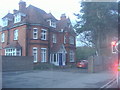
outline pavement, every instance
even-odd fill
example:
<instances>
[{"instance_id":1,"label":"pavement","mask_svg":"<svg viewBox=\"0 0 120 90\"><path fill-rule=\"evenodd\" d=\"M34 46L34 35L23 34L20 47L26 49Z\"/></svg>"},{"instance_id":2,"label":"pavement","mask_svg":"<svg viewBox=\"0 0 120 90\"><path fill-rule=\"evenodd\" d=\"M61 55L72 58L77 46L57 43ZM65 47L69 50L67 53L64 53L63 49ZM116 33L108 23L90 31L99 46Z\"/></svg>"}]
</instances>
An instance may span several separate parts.
<instances>
[{"instance_id":1,"label":"pavement","mask_svg":"<svg viewBox=\"0 0 120 90\"><path fill-rule=\"evenodd\" d=\"M99 88L101 87L109 81L113 79L116 76L110 71L103 71L96 73L89 73L82 69L80 70L72 70L68 69L70 70L48 70L44 71L40 70L24 71L12 72L3 72L2 77L2 87L5 88Z\"/></svg>"}]
</instances>

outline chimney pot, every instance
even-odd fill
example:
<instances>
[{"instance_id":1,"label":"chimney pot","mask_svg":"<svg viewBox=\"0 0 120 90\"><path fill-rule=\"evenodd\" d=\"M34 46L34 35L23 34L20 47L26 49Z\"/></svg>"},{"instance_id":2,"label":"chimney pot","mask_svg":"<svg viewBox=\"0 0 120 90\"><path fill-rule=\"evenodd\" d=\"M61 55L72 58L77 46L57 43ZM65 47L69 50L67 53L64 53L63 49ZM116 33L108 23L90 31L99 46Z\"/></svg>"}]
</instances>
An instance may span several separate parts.
<instances>
[{"instance_id":1,"label":"chimney pot","mask_svg":"<svg viewBox=\"0 0 120 90\"><path fill-rule=\"evenodd\" d=\"M63 20L67 19L66 18L66 15L65 14L61 14L61 15L60 19Z\"/></svg>"},{"instance_id":2,"label":"chimney pot","mask_svg":"<svg viewBox=\"0 0 120 90\"><path fill-rule=\"evenodd\" d=\"M26 2L25 2L21 0L20 0L19 5L19 11L20 11L24 12L26 8Z\"/></svg>"}]
</instances>

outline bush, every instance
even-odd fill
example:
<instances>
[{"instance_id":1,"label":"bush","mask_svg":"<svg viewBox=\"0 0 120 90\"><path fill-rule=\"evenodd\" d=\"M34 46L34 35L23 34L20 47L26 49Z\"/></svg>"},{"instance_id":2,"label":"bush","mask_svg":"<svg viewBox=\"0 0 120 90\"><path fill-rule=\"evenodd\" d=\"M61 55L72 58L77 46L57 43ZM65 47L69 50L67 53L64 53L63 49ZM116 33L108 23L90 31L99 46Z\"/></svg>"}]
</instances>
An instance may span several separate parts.
<instances>
[{"instance_id":1,"label":"bush","mask_svg":"<svg viewBox=\"0 0 120 90\"><path fill-rule=\"evenodd\" d=\"M54 64L48 63L38 63L34 64L34 70L45 70L54 69L54 70L58 69L56 70L61 69L74 68L75 66L75 62L74 64L70 64L70 62L68 65L62 66L55 66Z\"/></svg>"},{"instance_id":2,"label":"bush","mask_svg":"<svg viewBox=\"0 0 120 90\"><path fill-rule=\"evenodd\" d=\"M88 58L89 57L93 55L95 55L95 49L91 47L84 46L82 47L77 47L76 50L76 59L79 60L87 60Z\"/></svg>"}]
</instances>

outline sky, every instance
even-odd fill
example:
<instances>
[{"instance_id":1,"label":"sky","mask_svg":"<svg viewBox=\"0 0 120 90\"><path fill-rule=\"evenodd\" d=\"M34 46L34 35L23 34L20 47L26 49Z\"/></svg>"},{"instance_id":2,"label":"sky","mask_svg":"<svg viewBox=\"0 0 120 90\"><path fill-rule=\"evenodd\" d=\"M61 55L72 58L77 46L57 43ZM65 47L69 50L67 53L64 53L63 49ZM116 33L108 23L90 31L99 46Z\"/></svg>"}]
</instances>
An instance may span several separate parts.
<instances>
[{"instance_id":1,"label":"sky","mask_svg":"<svg viewBox=\"0 0 120 90\"><path fill-rule=\"evenodd\" d=\"M69 17L71 19L72 23L75 23L76 17L72 14L75 13L79 13L80 9L80 0L22 0L26 2L27 6L31 5L30 4L39 8L43 10L48 13L51 12L59 21L61 14L65 13L67 17ZM13 13L13 10L16 9L18 10L19 7L18 4L20 0L2 0L2 3L0 3L0 25L2 25L2 17L4 17L8 12Z\"/></svg>"}]
</instances>

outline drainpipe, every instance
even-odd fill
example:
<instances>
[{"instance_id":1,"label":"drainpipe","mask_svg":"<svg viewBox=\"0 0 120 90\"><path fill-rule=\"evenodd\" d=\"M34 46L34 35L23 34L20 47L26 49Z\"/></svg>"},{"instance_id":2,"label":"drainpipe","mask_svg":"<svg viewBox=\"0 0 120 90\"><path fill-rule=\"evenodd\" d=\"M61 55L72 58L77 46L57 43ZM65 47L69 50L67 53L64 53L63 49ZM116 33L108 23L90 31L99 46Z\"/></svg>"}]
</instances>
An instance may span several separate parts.
<instances>
[{"instance_id":1,"label":"drainpipe","mask_svg":"<svg viewBox=\"0 0 120 90\"><path fill-rule=\"evenodd\" d=\"M48 63L50 63L50 38L51 40L50 36L50 32L51 28L49 28L48 31Z\"/></svg>"}]
</instances>

